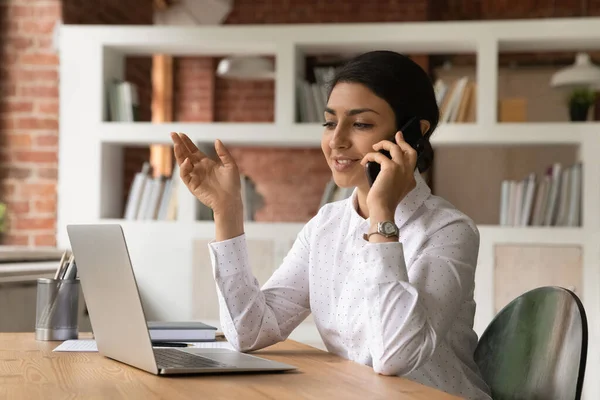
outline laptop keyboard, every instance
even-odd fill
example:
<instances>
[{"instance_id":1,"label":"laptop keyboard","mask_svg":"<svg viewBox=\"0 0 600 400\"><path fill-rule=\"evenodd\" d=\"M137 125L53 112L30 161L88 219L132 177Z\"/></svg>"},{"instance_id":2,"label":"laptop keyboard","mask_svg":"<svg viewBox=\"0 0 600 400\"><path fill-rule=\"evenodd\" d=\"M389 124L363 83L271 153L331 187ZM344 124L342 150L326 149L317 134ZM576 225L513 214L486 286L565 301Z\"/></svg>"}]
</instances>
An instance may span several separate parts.
<instances>
[{"instance_id":1,"label":"laptop keyboard","mask_svg":"<svg viewBox=\"0 0 600 400\"><path fill-rule=\"evenodd\" d=\"M155 348L153 349L157 364L159 368L231 368L232 366L198 355L189 353L171 348Z\"/></svg>"}]
</instances>

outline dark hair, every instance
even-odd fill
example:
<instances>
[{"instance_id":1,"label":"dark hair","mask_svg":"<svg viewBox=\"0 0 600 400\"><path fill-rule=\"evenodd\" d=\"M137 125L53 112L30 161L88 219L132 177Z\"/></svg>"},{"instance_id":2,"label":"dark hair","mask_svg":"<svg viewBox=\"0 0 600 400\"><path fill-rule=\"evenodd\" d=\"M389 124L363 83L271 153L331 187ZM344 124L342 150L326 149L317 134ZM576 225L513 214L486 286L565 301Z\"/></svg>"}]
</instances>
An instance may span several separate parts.
<instances>
[{"instance_id":1,"label":"dark hair","mask_svg":"<svg viewBox=\"0 0 600 400\"><path fill-rule=\"evenodd\" d=\"M329 82L328 98L336 84L340 82L359 83L366 86L379 97L385 100L391 107L395 115L397 130L412 116L429 121L431 127L424 135L422 146L423 150L417 166L420 172L426 171L431 165L433 161L433 149L430 143L429 138L439 123L439 111L433 86L431 80L425 71L415 62L405 55L390 51L381 50L368 52L351 59L337 71L332 81Z\"/></svg>"}]
</instances>

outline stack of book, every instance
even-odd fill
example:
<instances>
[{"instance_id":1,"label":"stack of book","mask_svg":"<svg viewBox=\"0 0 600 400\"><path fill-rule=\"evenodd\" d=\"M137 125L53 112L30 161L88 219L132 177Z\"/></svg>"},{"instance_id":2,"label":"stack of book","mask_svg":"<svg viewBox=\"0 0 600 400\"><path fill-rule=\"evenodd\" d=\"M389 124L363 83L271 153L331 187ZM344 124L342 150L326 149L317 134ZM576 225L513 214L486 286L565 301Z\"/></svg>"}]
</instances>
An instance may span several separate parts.
<instances>
[{"instance_id":1,"label":"stack of book","mask_svg":"<svg viewBox=\"0 0 600 400\"><path fill-rule=\"evenodd\" d=\"M507 226L581 226L582 164L578 163L565 168L559 162L548 167L545 175L538 177L533 173L521 180L504 180L501 185L500 218L500 225Z\"/></svg>"},{"instance_id":2,"label":"stack of book","mask_svg":"<svg viewBox=\"0 0 600 400\"><path fill-rule=\"evenodd\" d=\"M465 76L450 83L447 83L440 79L436 80L434 87L437 102L440 109L440 123L461 122L475 122L476 118L476 95L477 83Z\"/></svg>"}]
</instances>

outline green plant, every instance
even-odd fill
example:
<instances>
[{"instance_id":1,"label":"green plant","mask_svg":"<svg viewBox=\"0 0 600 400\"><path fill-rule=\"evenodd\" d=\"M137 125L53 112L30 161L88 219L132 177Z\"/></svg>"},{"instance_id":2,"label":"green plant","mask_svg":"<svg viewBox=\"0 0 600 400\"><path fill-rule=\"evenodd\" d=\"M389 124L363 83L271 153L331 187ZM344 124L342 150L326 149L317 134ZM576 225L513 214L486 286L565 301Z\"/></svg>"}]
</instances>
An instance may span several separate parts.
<instances>
[{"instance_id":1,"label":"green plant","mask_svg":"<svg viewBox=\"0 0 600 400\"><path fill-rule=\"evenodd\" d=\"M586 88L578 88L572 90L569 96L568 101L569 105L575 105L583 107L589 107L595 102L596 94L592 89Z\"/></svg>"},{"instance_id":2,"label":"green plant","mask_svg":"<svg viewBox=\"0 0 600 400\"><path fill-rule=\"evenodd\" d=\"M5 233L6 229L6 204L2 203L0 203L0 234L3 233Z\"/></svg>"}]
</instances>

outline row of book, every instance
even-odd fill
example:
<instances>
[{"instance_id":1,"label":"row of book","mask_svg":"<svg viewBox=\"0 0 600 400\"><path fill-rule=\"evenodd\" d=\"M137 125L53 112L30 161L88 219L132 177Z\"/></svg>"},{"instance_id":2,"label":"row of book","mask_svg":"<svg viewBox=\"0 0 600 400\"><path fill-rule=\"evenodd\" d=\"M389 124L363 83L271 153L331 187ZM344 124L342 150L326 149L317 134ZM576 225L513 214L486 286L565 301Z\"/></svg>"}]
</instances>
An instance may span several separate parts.
<instances>
[{"instance_id":1,"label":"row of book","mask_svg":"<svg viewBox=\"0 0 600 400\"><path fill-rule=\"evenodd\" d=\"M461 122L475 122L476 118L476 96L477 82L464 75L450 83L448 83L441 79L436 80L434 84L434 89L438 106L440 110L440 123Z\"/></svg>"},{"instance_id":2,"label":"row of book","mask_svg":"<svg viewBox=\"0 0 600 400\"><path fill-rule=\"evenodd\" d=\"M500 225L509 226L581 226L582 168L581 162L565 168L558 162L548 167L547 172L542 177L538 177L533 172L521 180L504 180L501 185Z\"/></svg>"},{"instance_id":3,"label":"row of book","mask_svg":"<svg viewBox=\"0 0 600 400\"><path fill-rule=\"evenodd\" d=\"M157 177L152 176L150 163L145 162L140 171L136 173L131 185L125 208L124 219L129 220L176 220L178 207L177 192L177 187L180 181L178 164L174 166L172 175L168 177L162 175ZM262 206L263 200L256 190L254 184L247 175L240 174L244 220L253 221L256 210ZM196 219L201 221L214 220L212 209L197 200L196 209Z\"/></svg>"},{"instance_id":4,"label":"row of book","mask_svg":"<svg viewBox=\"0 0 600 400\"><path fill-rule=\"evenodd\" d=\"M298 122L323 122L323 112L326 106L327 100L327 83L333 79L336 71L335 67L315 67L313 70L315 77L315 83L311 83L303 79L296 80L296 92L297 96L296 100L297 108Z\"/></svg>"},{"instance_id":5,"label":"row of book","mask_svg":"<svg viewBox=\"0 0 600 400\"><path fill-rule=\"evenodd\" d=\"M174 176L178 178L178 168L177 164L171 177L167 177L162 175L157 177L152 176L150 162L145 162L142 167L141 171L137 172L134 177L131 185L125 208L124 219L129 220L175 220L177 216L177 179L173 179Z\"/></svg>"},{"instance_id":6,"label":"row of book","mask_svg":"<svg viewBox=\"0 0 600 400\"><path fill-rule=\"evenodd\" d=\"M108 114L107 118L109 121L120 122L130 122L139 121L139 96L137 86L131 82L124 80L114 80L108 83L107 92L107 103Z\"/></svg>"}]
</instances>

